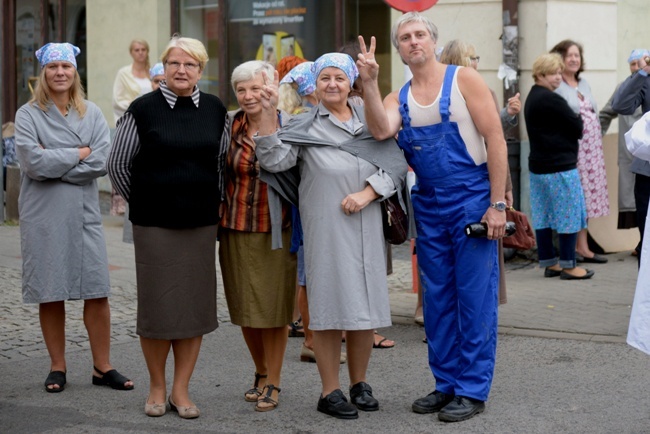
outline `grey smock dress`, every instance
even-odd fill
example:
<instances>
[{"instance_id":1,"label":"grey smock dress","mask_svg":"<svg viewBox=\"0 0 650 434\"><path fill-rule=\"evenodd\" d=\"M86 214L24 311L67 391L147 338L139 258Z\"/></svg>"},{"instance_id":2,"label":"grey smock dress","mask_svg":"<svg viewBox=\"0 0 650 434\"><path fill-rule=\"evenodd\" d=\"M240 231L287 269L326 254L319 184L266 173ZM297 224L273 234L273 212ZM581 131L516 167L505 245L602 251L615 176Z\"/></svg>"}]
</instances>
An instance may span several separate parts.
<instances>
[{"instance_id":1,"label":"grey smock dress","mask_svg":"<svg viewBox=\"0 0 650 434\"><path fill-rule=\"evenodd\" d=\"M106 174L105 165L110 145L109 128L99 108L86 100L87 110L83 118L73 107L65 118L52 103L45 112L35 104L26 103L16 112L16 152L20 163L21 181L19 204L21 243L23 262L23 302L28 303L43 303L67 300L103 298L110 295L108 261L100 211L97 178ZM89 146L92 153L85 159L80 161L78 147Z\"/></svg>"},{"instance_id":2,"label":"grey smock dress","mask_svg":"<svg viewBox=\"0 0 650 434\"><path fill-rule=\"evenodd\" d=\"M383 235L380 201L389 197L397 191L394 179L376 165L355 154L356 141L362 137L367 145L369 136L363 122L362 108L353 107L351 122L342 123L320 103L309 112L295 117L278 134L256 137L256 154L262 167L270 172L286 171L297 165L300 176L298 189L300 214L303 226L306 275L310 317L310 328L314 330L364 330L390 326L391 320L386 275L385 243ZM349 194L363 190L369 183L381 197L356 214L345 215L340 203ZM373 142L379 155L386 149L399 162L394 174L399 180L405 177L408 166L395 142ZM290 140L293 132L309 137L311 143L292 144ZM347 150L339 148L344 143Z\"/></svg>"}]
</instances>

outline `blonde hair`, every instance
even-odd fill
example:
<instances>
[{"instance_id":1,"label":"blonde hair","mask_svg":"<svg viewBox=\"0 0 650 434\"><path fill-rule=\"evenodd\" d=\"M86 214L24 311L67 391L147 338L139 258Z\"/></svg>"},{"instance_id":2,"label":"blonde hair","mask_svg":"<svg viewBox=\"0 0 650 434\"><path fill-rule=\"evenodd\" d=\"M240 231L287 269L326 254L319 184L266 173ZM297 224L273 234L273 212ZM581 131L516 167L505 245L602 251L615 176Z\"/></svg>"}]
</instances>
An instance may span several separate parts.
<instances>
[{"instance_id":1,"label":"blonde hair","mask_svg":"<svg viewBox=\"0 0 650 434\"><path fill-rule=\"evenodd\" d=\"M278 109L282 110L288 113L293 114L295 110L302 106L302 99L295 88L293 84L289 83L283 83L279 85L278 94Z\"/></svg>"},{"instance_id":2,"label":"blonde hair","mask_svg":"<svg viewBox=\"0 0 650 434\"><path fill-rule=\"evenodd\" d=\"M470 51L470 45L459 39L454 39L456 40L449 41L444 47L440 57L440 62L448 65L471 66Z\"/></svg>"},{"instance_id":3,"label":"blonde hair","mask_svg":"<svg viewBox=\"0 0 650 434\"><path fill-rule=\"evenodd\" d=\"M392 27L390 36L393 46L397 49L399 48L398 33L401 26L412 23L421 23L425 26L434 42L436 42L438 38L438 30L434 23L427 17L417 12L409 12L404 14L396 21Z\"/></svg>"},{"instance_id":4,"label":"blonde hair","mask_svg":"<svg viewBox=\"0 0 650 434\"><path fill-rule=\"evenodd\" d=\"M206 49L202 42L194 38L182 37L178 34L174 34L172 38L163 52L160 59L165 66L170 53L173 48L178 48L182 50L198 62L200 71L203 71L209 59Z\"/></svg>"},{"instance_id":5,"label":"blonde hair","mask_svg":"<svg viewBox=\"0 0 650 434\"><path fill-rule=\"evenodd\" d=\"M535 80L548 74L555 73L559 68L561 72L564 70L565 66L561 55L557 53L546 53L539 56L535 61L532 68L532 76Z\"/></svg>"},{"instance_id":6,"label":"blonde hair","mask_svg":"<svg viewBox=\"0 0 650 434\"><path fill-rule=\"evenodd\" d=\"M143 39L133 39L130 44L129 47L129 53L131 53L135 44L139 44L144 46L146 48L147 52L146 65L146 69L149 70L150 68L150 61L149 57L150 49L149 45L147 41Z\"/></svg>"},{"instance_id":7,"label":"blonde hair","mask_svg":"<svg viewBox=\"0 0 650 434\"><path fill-rule=\"evenodd\" d=\"M47 112L49 104L51 103L50 90L45 75L46 67L43 67L38 78L38 83L34 91L33 97L27 102L32 105L37 104L40 109ZM78 71L75 68L75 74L72 85L69 90L69 98L72 106L79 114L83 118L86 112L85 94Z\"/></svg>"}]
</instances>

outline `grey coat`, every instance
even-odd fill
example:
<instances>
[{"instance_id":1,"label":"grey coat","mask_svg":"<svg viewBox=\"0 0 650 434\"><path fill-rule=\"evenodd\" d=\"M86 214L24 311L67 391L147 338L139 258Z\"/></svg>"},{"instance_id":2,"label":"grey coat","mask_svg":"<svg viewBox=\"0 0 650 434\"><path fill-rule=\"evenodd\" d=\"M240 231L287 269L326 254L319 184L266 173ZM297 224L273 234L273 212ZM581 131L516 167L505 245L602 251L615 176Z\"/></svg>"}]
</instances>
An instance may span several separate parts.
<instances>
[{"instance_id":1,"label":"grey coat","mask_svg":"<svg viewBox=\"0 0 650 434\"><path fill-rule=\"evenodd\" d=\"M23 299L25 303L43 303L56 301L107 297L110 292L107 256L100 211L97 178L106 174L105 165L110 145L109 128L99 108L90 102L86 102L87 112L83 118L72 108L66 118L53 105L45 112L36 105L25 104L16 113L16 151L20 163L22 180L19 201L21 245L23 260ZM92 152L85 160L79 161L78 147L89 146Z\"/></svg>"},{"instance_id":2,"label":"grey coat","mask_svg":"<svg viewBox=\"0 0 650 434\"><path fill-rule=\"evenodd\" d=\"M650 111L650 79L645 71L641 70L633 74L620 84L612 99L612 109L618 113L624 115L633 115L637 108L641 107L642 114ZM650 176L650 162L635 157L630 167L631 172L646 176Z\"/></svg>"},{"instance_id":3,"label":"grey coat","mask_svg":"<svg viewBox=\"0 0 650 434\"><path fill-rule=\"evenodd\" d=\"M289 146L298 146L298 148L288 148L295 158L300 146L331 146L369 162L382 170L385 177L390 178L394 185L387 195L375 188L384 201L396 191L403 209L409 217L409 238L415 238L416 234L411 203L405 183L406 172L408 167L405 158L392 138L378 143L370 134L365 127L357 133L353 139L339 140L328 137L327 141L312 136L307 132L313 123L318 121L320 106L316 106L309 112L293 117L290 124L281 129L277 137L267 135L270 141L261 137L258 142L267 144L256 151L262 167L261 178L272 187L269 191L269 202L273 232L273 248L282 248L280 234L280 210L279 194L294 205L299 206L298 187L301 178L295 166L280 170L274 168L270 174L268 168L277 162L277 151L267 147L279 140ZM355 118L360 125L365 124L365 117L362 106L351 104Z\"/></svg>"},{"instance_id":4,"label":"grey coat","mask_svg":"<svg viewBox=\"0 0 650 434\"><path fill-rule=\"evenodd\" d=\"M620 115L613 109L612 104L614 97L620 86L620 83L604 107L599 111L599 118L601 127L601 131L604 136L614 118L618 117L619 122L618 139L618 164L619 168L618 185L618 204L619 212L631 212L636 210L636 205L634 195L635 175L632 166L635 165L634 160L640 160L635 164L643 166L642 160L636 159L627 149L625 139L625 134L642 115L641 107L638 107L632 115Z\"/></svg>"},{"instance_id":5,"label":"grey coat","mask_svg":"<svg viewBox=\"0 0 650 434\"><path fill-rule=\"evenodd\" d=\"M385 242L383 237L381 207L378 201L371 202L358 213L346 215L341 208L341 202L348 194L361 191L369 184L382 199L389 197L404 184L407 168L405 158L393 139L379 143L370 136L363 123L363 108L352 106L353 116L349 124L343 124L320 104L307 113L296 116L277 134L255 138L257 156L261 166L272 172L284 172L297 166L299 172L298 195L304 239L305 262L310 316L310 327L314 330L366 330L390 325L390 311L386 278Z\"/></svg>"}]
</instances>

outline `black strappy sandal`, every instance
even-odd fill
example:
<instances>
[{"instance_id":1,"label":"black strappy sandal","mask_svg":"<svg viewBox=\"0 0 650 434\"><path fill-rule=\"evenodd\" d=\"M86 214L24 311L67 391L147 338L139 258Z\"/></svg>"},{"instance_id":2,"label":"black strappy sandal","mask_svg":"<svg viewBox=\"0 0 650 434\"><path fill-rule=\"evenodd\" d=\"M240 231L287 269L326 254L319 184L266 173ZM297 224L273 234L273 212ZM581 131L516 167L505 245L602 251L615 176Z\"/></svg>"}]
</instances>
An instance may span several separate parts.
<instances>
[{"instance_id":1,"label":"black strappy sandal","mask_svg":"<svg viewBox=\"0 0 650 434\"><path fill-rule=\"evenodd\" d=\"M44 384L45 390L49 393L57 393L63 391L65 387L66 381L66 372L60 371L51 371L48 375ZM50 388L47 386L52 386L54 385L58 385L58 388Z\"/></svg>"},{"instance_id":2,"label":"black strappy sandal","mask_svg":"<svg viewBox=\"0 0 650 434\"><path fill-rule=\"evenodd\" d=\"M245 393L244 397L247 402L257 402L258 398L262 395L263 390L258 387L260 379L264 379L267 378L267 375L262 375L255 372L255 379L254 386Z\"/></svg>"},{"instance_id":3,"label":"black strappy sandal","mask_svg":"<svg viewBox=\"0 0 650 434\"><path fill-rule=\"evenodd\" d=\"M273 390L277 390L278 394L281 392L281 389L271 384L267 384L264 389L266 392L262 398L258 399L257 403L254 409L259 412L265 412L270 411L276 409L279 404L278 401L271 398ZM260 407L260 403L272 404L270 406Z\"/></svg>"},{"instance_id":4,"label":"black strappy sandal","mask_svg":"<svg viewBox=\"0 0 650 434\"><path fill-rule=\"evenodd\" d=\"M113 369L106 372L105 373L93 366L94 370L102 377L98 377L94 375L92 377L92 384L100 386L105 385L110 387L115 390L130 390L135 389L133 385L129 386L125 386L125 383L131 381L131 380L119 373L117 370Z\"/></svg>"}]
</instances>

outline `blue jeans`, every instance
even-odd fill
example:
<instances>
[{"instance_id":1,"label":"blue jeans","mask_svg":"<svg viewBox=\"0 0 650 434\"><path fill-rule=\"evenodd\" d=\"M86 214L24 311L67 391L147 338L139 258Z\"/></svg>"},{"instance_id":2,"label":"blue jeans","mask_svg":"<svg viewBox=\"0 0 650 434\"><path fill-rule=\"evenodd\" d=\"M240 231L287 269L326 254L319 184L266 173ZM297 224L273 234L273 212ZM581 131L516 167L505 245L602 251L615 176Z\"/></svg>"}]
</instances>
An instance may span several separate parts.
<instances>
[{"instance_id":1,"label":"blue jeans","mask_svg":"<svg viewBox=\"0 0 650 434\"><path fill-rule=\"evenodd\" d=\"M559 261L555 254L553 243L553 232L551 228L536 229L536 237L538 248L538 255L540 267L549 267L558 263L564 270L576 267L576 256L575 252L577 237L577 233L571 233L567 234L563 233L558 233L559 243Z\"/></svg>"}]
</instances>

